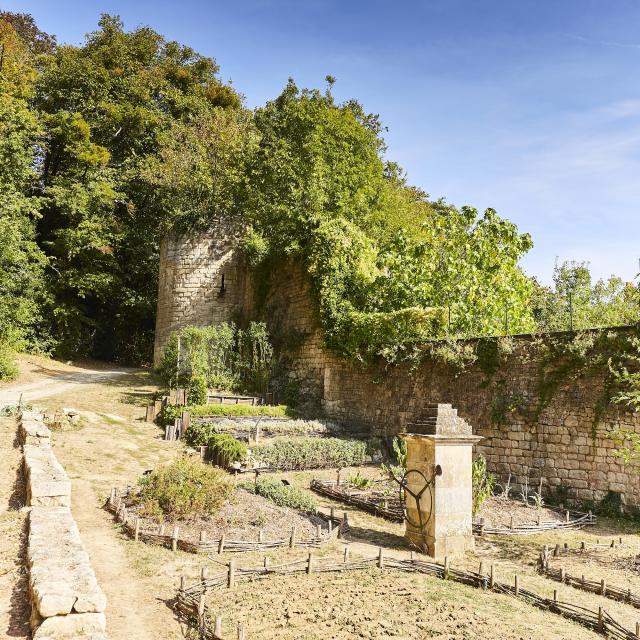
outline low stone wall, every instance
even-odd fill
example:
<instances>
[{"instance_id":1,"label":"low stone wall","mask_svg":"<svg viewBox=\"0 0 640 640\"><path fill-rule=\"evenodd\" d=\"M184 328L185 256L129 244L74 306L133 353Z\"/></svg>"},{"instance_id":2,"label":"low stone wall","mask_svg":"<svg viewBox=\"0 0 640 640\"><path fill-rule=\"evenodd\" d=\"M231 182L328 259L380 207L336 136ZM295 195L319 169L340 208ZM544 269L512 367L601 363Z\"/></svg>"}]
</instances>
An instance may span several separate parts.
<instances>
[{"instance_id":1,"label":"low stone wall","mask_svg":"<svg viewBox=\"0 0 640 640\"><path fill-rule=\"evenodd\" d=\"M51 447L51 434L39 413L23 411L19 419L19 435L23 445L28 504L30 508L27 557L29 572L29 591L32 608L31 623L33 640L106 640L106 598L98 584L87 553L82 543L79 531L70 510L71 483L65 471L56 458Z\"/></svg>"},{"instance_id":2,"label":"low stone wall","mask_svg":"<svg viewBox=\"0 0 640 640\"><path fill-rule=\"evenodd\" d=\"M32 506L55 506L70 507L71 483L64 469L56 458L48 444L40 445L24 445L23 449L24 455L24 463L27 492L27 505Z\"/></svg>"}]
</instances>

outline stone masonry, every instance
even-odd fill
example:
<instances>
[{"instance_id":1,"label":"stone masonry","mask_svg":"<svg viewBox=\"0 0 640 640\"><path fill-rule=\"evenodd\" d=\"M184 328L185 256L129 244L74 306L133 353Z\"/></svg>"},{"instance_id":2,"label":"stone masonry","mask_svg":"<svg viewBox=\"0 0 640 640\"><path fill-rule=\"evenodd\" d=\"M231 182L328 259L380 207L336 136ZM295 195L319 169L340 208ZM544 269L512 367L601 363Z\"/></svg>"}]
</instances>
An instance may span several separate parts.
<instances>
[{"instance_id":1,"label":"stone masonry","mask_svg":"<svg viewBox=\"0 0 640 640\"><path fill-rule=\"evenodd\" d=\"M545 490L580 502L601 501L610 490L619 494L626 505L640 507L640 475L611 455L614 443L606 433L622 427L640 433L640 415L615 404L609 407L594 432L595 405L603 390L603 380L597 376L564 382L539 413L536 409L540 362L533 335L513 338L513 350L491 377L474 365L458 375L443 365L429 360L414 369L404 366L366 368L338 358L326 350L308 277L298 264L288 263L268 274L267 296L261 296L259 307L251 292L251 280L240 273L242 263L228 244L209 235L192 240L193 255L179 255L176 240L163 245L158 323L157 348L163 345L171 331L187 324L206 324L232 319L232 311L247 319L266 320L289 378L298 384L303 398L315 400L328 416L355 430L368 432L372 437L388 438L403 431L427 403L451 403L483 439L476 449L487 457L489 468L505 481L510 474L515 485L527 480L536 486L542 476ZM506 411L502 421L495 422L495 402L518 396L522 406L516 411ZM215 296L222 269L229 274L234 288L223 301Z\"/></svg>"},{"instance_id":2,"label":"stone masonry","mask_svg":"<svg viewBox=\"0 0 640 640\"><path fill-rule=\"evenodd\" d=\"M27 553L29 573L29 592L32 608L31 618L32 636L34 640L107 640L105 611L106 598L99 586L70 509L71 482L52 451L51 434L39 412L24 410L19 417L19 435L23 445L28 504L30 508Z\"/></svg>"},{"instance_id":3,"label":"stone masonry","mask_svg":"<svg viewBox=\"0 0 640 640\"><path fill-rule=\"evenodd\" d=\"M159 284L154 351L154 363L158 363L165 345L172 333L186 326L207 326L231 320L242 307L245 288L243 262L237 250L237 236L230 237L220 226L214 226L209 233L190 236L169 236L161 242Z\"/></svg>"}]
</instances>

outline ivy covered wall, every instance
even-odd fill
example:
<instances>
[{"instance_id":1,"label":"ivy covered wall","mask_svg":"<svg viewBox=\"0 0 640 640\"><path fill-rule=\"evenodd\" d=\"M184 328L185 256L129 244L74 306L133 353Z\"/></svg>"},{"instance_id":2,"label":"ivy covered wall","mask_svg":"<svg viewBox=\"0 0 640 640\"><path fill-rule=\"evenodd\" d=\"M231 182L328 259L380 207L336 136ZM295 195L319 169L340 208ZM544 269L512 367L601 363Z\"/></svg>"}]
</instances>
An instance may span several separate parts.
<instances>
[{"instance_id":1,"label":"ivy covered wall","mask_svg":"<svg viewBox=\"0 0 640 640\"><path fill-rule=\"evenodd\" d=\"M325 348L310 284L301 269L290 263L270 270L252 312L267 321L280 354L281 372L304 403L316 403L327 415L375 437L390 437L400 432L431 402L451 403L473 427L475 433L484 437L478 448L487 458L490 468L504 482L510 475L513 484L528 483L537 486L541 477L548 500L596 505L603 500L620 500L622 505L640 507L640 478L637 471L613 455L616 446L610 434L626 430L640 433L640 414L627 405L612 401L623 384L612 372L624 366L634 367L640 328L634 327L576 333L561 333L434 343L424 348L421 361L394 366L383 364L365 366L333 355Z\"/></svg>"}]
</instances>

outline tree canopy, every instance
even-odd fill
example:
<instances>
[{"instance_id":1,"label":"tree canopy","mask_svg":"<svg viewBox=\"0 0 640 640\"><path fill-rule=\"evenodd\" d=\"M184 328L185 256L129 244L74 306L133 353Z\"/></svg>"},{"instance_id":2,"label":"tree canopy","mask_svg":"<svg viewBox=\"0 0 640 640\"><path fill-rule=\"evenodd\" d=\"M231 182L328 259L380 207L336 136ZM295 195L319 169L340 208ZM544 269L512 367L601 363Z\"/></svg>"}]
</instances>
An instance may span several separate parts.
<instances>
[{"instance_id":1,"label":"tree canopy","mask_svg":"<svg viewBox=\"0 0 640 640\"><path fill-rule=\"evenodd\" d=\"M502 334L507 317L511 332L563 328L567 278L572 277L577 326L638 321L637 288L617 280L593 284L581 265L559 268L555 290L542 288L522 271L518 261L533 246L530 236L491 209L457 208L410 185L401 167L387 158L381 120L354 100L338 103L332 94L333 78L328 77L326 90L299 89L291 79L278 97L251 112L231 84L222 81L215 61L144 26L128 32L119 17L104 15L82 45L61 44L38 28L30 15L0 12L0 234L0 306L0 377L7 368L6 348L50 349L64 356L91 355L130 363L150 360L156 308L159 243L164 234L207 228L215 217L244 230L243 250L258 273L268 262L293 257L306 268L313 284L328 345L340 354L361 359L380 355L393 362L407 356L419 342L435 337Z\"/></svg>"}]
</instances>

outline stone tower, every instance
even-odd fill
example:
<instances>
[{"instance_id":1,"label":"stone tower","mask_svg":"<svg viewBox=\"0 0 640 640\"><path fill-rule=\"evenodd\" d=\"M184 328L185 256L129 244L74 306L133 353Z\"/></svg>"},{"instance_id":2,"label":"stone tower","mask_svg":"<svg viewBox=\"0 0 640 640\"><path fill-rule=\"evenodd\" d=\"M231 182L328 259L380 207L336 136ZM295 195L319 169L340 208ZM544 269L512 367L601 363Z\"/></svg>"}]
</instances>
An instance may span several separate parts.
<instances>
[{"instance_id":1,"label":"stone tower","mask_svg":"<svg viewBox=\"0 0 640 640\"><path fill-rule=\"evenodd\" d=\"M154 364L158 364L165 346L171 334L187 326L205 326L233 320L243 311L246 280L243 260L238 249L239 234L230 234L228 225L219 222L207 232L185 235L174 235L163 238L160 251L159 285L154 348Z\"/></svg>"}]
</instances>

